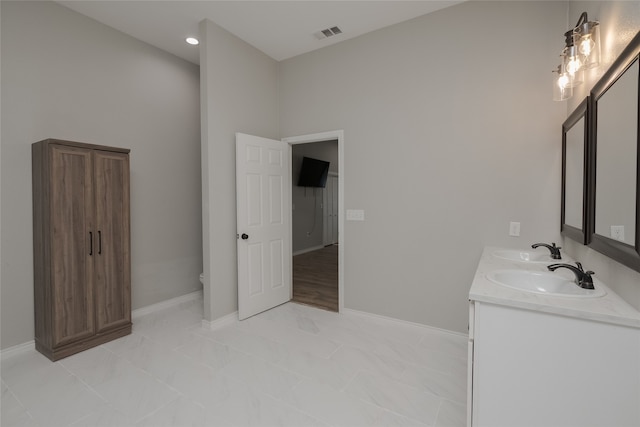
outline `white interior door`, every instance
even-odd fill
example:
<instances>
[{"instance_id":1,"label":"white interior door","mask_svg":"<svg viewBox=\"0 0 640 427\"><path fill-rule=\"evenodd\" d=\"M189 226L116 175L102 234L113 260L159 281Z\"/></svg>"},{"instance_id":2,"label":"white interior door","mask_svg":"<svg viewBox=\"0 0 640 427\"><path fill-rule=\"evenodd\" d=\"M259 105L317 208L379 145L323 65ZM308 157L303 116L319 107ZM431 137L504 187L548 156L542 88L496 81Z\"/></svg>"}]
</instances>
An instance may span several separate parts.
<instances>
[{"instance_id":1,"label":"white interior door","mask_svg":"<svg viewBox=\"0 0 640 427\"><path fill-rule=\"evenodd\" d=\"M289 162L290 156L290 145L283 142L244 134L236 133L237 234L238 274L238 303L240 320L244 319L288 301L292 298L291 271L291 255L290 194L291 182Z\"/></svg>"}]
</instances>

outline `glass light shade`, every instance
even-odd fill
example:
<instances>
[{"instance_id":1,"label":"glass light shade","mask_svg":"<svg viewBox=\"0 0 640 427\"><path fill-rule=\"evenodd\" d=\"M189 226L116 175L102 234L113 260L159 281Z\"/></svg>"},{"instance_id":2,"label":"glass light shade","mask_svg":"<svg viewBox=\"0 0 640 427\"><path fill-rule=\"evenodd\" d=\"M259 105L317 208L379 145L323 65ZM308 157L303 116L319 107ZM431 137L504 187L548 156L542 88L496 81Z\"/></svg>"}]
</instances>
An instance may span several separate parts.
<instances>
[{"instance_id":1,"label":"glass light shade","mask_svg":"<svg viewBox=\"0 0 640 427\"><path fill-rule=\"evenodd\" d=\"M563 53L563 58L562 69L566 71L570 78L569 86L574 87L581 85L584 81L584 68L582 62L582 56L579 52L577 45L571 45L564 48Z\"/></svg>"},{"instance_id":2,"label":"glass light shade","mask_svg":"<svg viewBox=\"0 0 640 427\"><path fill-rule=\"evenodd\" d=\"M566 47L564 51L564 56L563 63L565 70L569 73L573 75L581 69L582 65L582 56L575 45L571 45Z\"/></svg>"},{"instance_id":3,"label":"glass light shade","mask_svg":"<svg viewBox=\"0 0 640 427\"><path fill-rule=\"evenodd\" d=\"M584 68L580 68L580 69L572 74L571 73L567 73L567 74L569 78L569 86L573 88L574 87L580 86L584 81Z\"/></svg>"},{"instance_id":4,"label":"glass light shade","mask_svg":"<svg viewBox=\"0 0 640 427\"><path fill-rule=\"evenodd\" d=\"M597 67L600 63L601 44L600 43L600 27L598 22L588 22L576 28L576 35L575 42L578 47L578 50L582 58L583 67L588 69Z\"/></svg>"},{"instance_id":5,"label":"glass light shade","mask_svg":"<svg viewBox=\"0 0 640 427\"><path fill-rule=\"evenodd\" d=\"M573 87L571 84L571 77L563 68L561 64L554 73L558 74L554 76L553 83L553 101L563 101L570 98L573 94Z\"/></svg>"}]
</instances>

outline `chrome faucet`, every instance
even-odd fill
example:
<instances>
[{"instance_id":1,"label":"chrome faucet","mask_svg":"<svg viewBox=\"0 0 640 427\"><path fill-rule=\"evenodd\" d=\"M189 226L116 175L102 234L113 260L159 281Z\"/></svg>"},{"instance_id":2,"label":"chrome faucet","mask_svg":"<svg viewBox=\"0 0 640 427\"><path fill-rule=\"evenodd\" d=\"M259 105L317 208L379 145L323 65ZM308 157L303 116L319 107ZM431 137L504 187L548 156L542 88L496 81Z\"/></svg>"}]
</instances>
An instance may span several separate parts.
<instances>
[{"instance_id":1,"label":"chrome faucet","mask_svg":"<svg viewBox=\"0 0 640 427\"><path fill-rule=\"evenodd\" d=\"M558 268L566 268L570 270L575 274L576 278L576 284L580 287L586 289L594 289L593 281L591 275L595 273L592 271L584 271L584 270L580 262L576 262L577 268L569 264L552 264L547 267L550 271L554 271Z\"/></svg>"},{"instance_id":2,"label":"chrome faucet","mask_svg":"<svg viewBox=\"0 0 640 427\"><path fill-rule=\"evenodd\" d=\"M561 247L557 247L555 243L552 243L552 245L550 245L543 243L536 243L531 246L534 250L535 249L540 246L543 246L549 249L551 253L551 258L554 259L562 259L560 251Z\"/></svg>"}]
</instances>

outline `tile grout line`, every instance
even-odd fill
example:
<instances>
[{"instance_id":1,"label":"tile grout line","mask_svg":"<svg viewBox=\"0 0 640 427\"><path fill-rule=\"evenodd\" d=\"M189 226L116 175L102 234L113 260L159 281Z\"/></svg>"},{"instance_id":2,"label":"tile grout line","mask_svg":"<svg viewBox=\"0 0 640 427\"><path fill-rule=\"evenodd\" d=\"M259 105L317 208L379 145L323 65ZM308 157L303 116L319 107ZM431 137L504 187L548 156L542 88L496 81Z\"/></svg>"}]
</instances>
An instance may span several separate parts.
<instances>
[{"instance_id":1,"label":"tile grout line","mask_svg":"<svg viewBox=\"0 0 640 427\"><path fill-rule=\"evenodd\" d=\"M383 410L394 414L395 415L411 420L425 426L429 426L428 425L417 419L412 416L400 413L381 404L377 402L368 401L364 399L359 396L353 394L346 391L346 385L343 392L352 397L368 405L375 406ZM438 409L434 418L434 424L437 420L437 417L443 400L441 397L433 395L438 399ZM357 374L364 372L366 373L371 371L361 370ZM352 381L355 380L355 375L354 378ZM421 390L415 389L419 391Z\"/></svg>"},{"instance_id":2,"label":"tile grout line","mask_svg":"<svg viewBox=\"0 0 640 427\"><path fill-rule=\"evenodd\" d=\"M280 398L279 396L277 397L266 394L258 390L254 392L262 394L266 396L274 399L278 402L312 419L327 425L328 427L332 424L324 421L316 416L309 413L287 401ZM288 391L292 393L302 384L303 380L301 380Z\"/></svg>"},{"instance_id":3,"label":"tile grout line","mask_svg":"<svg viewBox=\"0 0 640 427\"><path fill-rule=\"evenodd\" d=\"M84 420L89 418L95 414L95 412L92 412L84 416L79 419L74 421L71 423L66 426L68 427L73 427Z\"/></svg>"},{"instance_id":4,"label":"tile grout line","mask_svg":"<svg viewBox=\"0 0 640 427\"><path fill-rule=\"evenodd\" d=\"M66 366L64 364L61 360L60 362L60 366L64 369L72 376L76 378L82 384L86 387L91 391L103 401L103 403L110 403L108 400L99 393L90 385L86 382L78 375L77 375L73 372ZM80 420L75 420L74 423L78 421Z\"/></svg>"},{"instance_id":5,"label":"tile grout line","mask_svg":"<svg viewBox=\"0 0 640 427\"><path fill-rule=\"evenodd\" d=\"M249 328L246 329L240 328L245 332L261 336L261 337L269 340L285 347L289 348L290 344L278 339L264 335L256 331ZM342 343L336 343L335 341L320 337L323 340L339 347ZM300 331L312 337L318 338L318 336L304 331ZM295 331L299 331L297 329L289 327L285 325L284 328ZM332 350L332 355L335 351L337 350ZM322 356L317 356L320 357Z\"/></svg>"},{"instance_id":6,"label":"tile grout line","mask_svg":"<svg viewBox=\"0 0 640 427\"><path fill-rule=\"evenodd\" d=\"M439 403L438 409L436 413L436 417L435 417L433 425L437 427L438 419L439 418L443 403L443 399L441 399Z\"/></svg>"},{"instance_id":7,"label":"tile grout line","mask_svg":"<svg viewBox=\"0 0 640 427\"><path fill-rule=\"evenodd\" d=\"M422 361L417 361L410 358L400 356L392 355L395 359L401 362L405 365L417 366L422 368L440 372L449 375L457 375L446 370L442 369L434 368L433 365L428 364ZM426 349L421 349L411 345L405 344L406 345L416 352L420 354L431 351L438 355L443 356L449 356L446 358L456 360L462 363L466 374L466 368L467 362L466 358L448 355L446 351L441 351ZM384 357L384 354L379 353L378 349L372 351L379 357Z\"/></svg>"},{"instance_id":8,"label":"tile grout line","mask_svg":"<svg viewBox=\"0 0 640 427\"><path fill-rule=\"evenodd\" d=\"M314 377L292 370L287 367L280 364L284 358L281 357L275 362L257 354L238 348L232 344L219 341L214 338L203 336L203 339L222 345L226 346L234 350L247 356L254 357L270 365L272 365L286 372L294 375L297 377L301 378L294 388L304 380L314 380ZM272 343L278 344L287 350L291 349L289 345L272 339L263 335L253 332L249 332L253 335L256 335ZM303 350L299 351L306 353L321 360L333 360L329 358L338 351L344 344L340 343L336 349L326 358L320 356L316 356L312 353L307 352Z\"/></svg>"},{"instance_id":9,"label":"tile grout line","mask_svg":"<svg viewBox=\"0 0 640 427\"><path fill-rule=\"evenodd\" d=\"M144 420L151 417L163 409L174 403L183 397L186 398L186 396L185 396L180 393L176 396L176 397L165 404L162 405L157 408L149 413L134 421L134 424L137 425L143 421Z\"/></svg>"},{"instance_id":10,"label":"tile grout line","mask_svg":"<svg viewBox=\"0 0 640 427\"><path fill-rule=\"evenodd\" d=\"M354 382L356 377L362 372L362 369L358 369L354 375L352 377L343 387L340 391L349 394L346 391L349 386Z\"/></svg>"},{"instance_id":11,"label":"tile grout line","mask_svg":"<svg viewBox=\"0 0 640 427\"><path fill-rule=\"evenodd\" d=\"M207 337L202 337L205 339L218 344L223 345L246 356L255 358L263 362L273 366L283 371L301 378L305 379L312 380L313 378L297 372L291 370L286 367L279 364L278 362L282 361L282 358L278 359L278 361L274 362L264 357L244 350L234 346L234 345L211 339ZM263 338L267 339L272 342L285 346L285 344L277 342L260 335ZM298 380L298 382L293 388L295 388L302 380ZM232 377L234 380L238 380ZM243 380L240 381L244 382Z\"/></svg>"},{"instance_id":12,"label":"tile grout line","mask_svg":"<svg viewBox=\"0 0 640 427\"><path fill-rule=\"evenodd\" d=\"M73 376L75 377L95 394L102 400L104 404L108 405L112 409L114 409L122 414L127 420L131 420L130 416L117 410L111 401L110 401L90 385L83 380L82 378L71 371L61 361L60 363L63 368ZM121 358L126 362L146 373L146 371L134 365L127 359L123 357L109 349L105 347L103 349L111 353L115 356ZM81 418L72 422L68 427L73 427L73 425L78 423L83 420L88 418L95 414L95 412L92 412ZM133 423L136 424L140 421L145 417L141 419L136 421L134 419ZM151 375L150 375L153 379L158 380Z\"/></svg>"},{"instance_id":13,"label":"tile grout line","mask_svg":"<svg viewBox=\"0 0 640 427\"><path fill-rule=\"evenodd\" d=\"M31 420L35 422L35 420L33 416L29 411L29 410L26 406L18 397L4 380L2 380L4 383L7 390L11 395L17 401L20 406L29 417Z\"/></svg>"},{"instance_id":14,"label":"tile grout line","mask_svg":"<svg viewBox=\"0 0 640 427\"><path fill-rule=\"evenodd\" d=\"M426 424L421 421L414 418L387 408L377 405L375 405L383 409L383 411L391 413L399 417L407 419L417 423L425 427L434 427L435 425L436 424ZM437 414L436 412L436 416L434 419L434 423L437 421ZM372 403L366 402L370 404Z\"/></svg>"},{"instance_id":15,"label":"tile grout line","mask_svg":"<svg viewBox=\"0 0 640 427\"><path fill-rule=\"evenodd\" d=\"M161 379L157 377L152 373L143 368L136 365L129 359L119 354L108 348L104 347L105 350L111 353L117 357L121 358L135 368L140 369L144 373L149 376L154 380L159 383L165 385L169 389L177 393L177 397L166 404L161 406L161 408L176 400L181 397L187 397L179 390L175 388ZM146 337L142 335L141 336L153 342L158 343L151 338ZM110 401L106 402L112 405ZM188 356L184 356L191 360ZM141 419L136 422L142 421ZM173 349L168 351L174 351Z\"/></svg>"},{"instance_id":16,"label":"tile grout line","mask_svg":"<svg viewBox=\"0 0 640 427\"><path fill-rule=\"evenodd\" d=\"M346 345L343 343L339 343L339 344L335 350L324 359L329 360L333 360L332 357L334 355L342 348Z\"/></svg>"},{"instance_id":17,"label":"tile grout line","mask_svg":"<svg viewBox=\"0 0 640 427\"><path fill-rule=\"evenodd\" d=\"M196 334L193 334L207 341L212 342L233 350L245 356L256 359L271 366L273 366L296 377L296 384L289 390L291 390L298 386L302 381L300 378L304 376L292 371L273 362L261 356L246 351L228 343L222 342L210 337ZM195 359L184 353L180 352L179 353L198 364L212 370L217 375L221 375L234 381L245 385L251 387L251 384L244 379L238 378L223 371L227 364L218 370L217 371L213 368ZM257 335L267 340L284 346L285 345L262 335L248 330L249 333ZM256 392L275 399L281 401L278 397L260 390L254 390ZM172 351L178 351L177 349Z\"/></svg>"}]
</instances>

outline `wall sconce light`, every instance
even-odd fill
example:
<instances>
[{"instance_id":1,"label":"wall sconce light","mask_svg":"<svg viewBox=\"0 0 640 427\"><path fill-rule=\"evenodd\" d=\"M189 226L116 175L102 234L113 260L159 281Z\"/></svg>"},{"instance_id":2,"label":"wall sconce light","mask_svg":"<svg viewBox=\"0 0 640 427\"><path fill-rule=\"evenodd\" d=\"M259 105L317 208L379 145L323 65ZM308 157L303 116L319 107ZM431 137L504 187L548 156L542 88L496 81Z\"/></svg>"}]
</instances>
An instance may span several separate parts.
<instances>
[{"instance_id":1,"label":"wall sconce light","mask_svg":"<svg viewBox=\"0 0 640 427\"><path fill-rule=\"evenodd\" d=\"M597 67L600 62L600 39L599 22L588 20L587 12L583 12L580 17L575 27L564 34L565 38L565 45L561 54L562 62L554 72L558 72L558 76L554 82L554 100L564 100L571 97L573 91L568 91L565 89L575 87L583 83L584 79L584 70ZM559 94L556 90L560 90Z\"/></svg>"},{"instance_id":2,"label":"wall sconce light","mask_svg":"<svg viewBox=\"0 0 640 427\"><path fill-rule=\"evenodd\" d=\"M587 69L598 67L600 63L601 46L600 43L600 27L598 21L588 21L587 13L583 12L581 15L577 24L573 31L574 33L574 41L578 46L578 50L582 58L582 66Z\"/></svg>"},{"instance_id":3,"label":"wall sconce light","mask_svg":"<svg viewBox=\"0 0 640 427\"><path fill-rule=\"evenodd\" d=\"M563 101L570 98L573 94L573 87L571 84L571 77L569 73L564 69L564 64L560 64L553 72L558 73L558 77L554 79L553 90L553 101Z\"/></svg>"}]
</instances>

